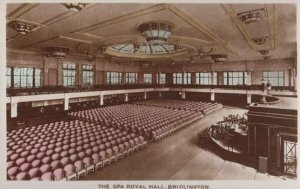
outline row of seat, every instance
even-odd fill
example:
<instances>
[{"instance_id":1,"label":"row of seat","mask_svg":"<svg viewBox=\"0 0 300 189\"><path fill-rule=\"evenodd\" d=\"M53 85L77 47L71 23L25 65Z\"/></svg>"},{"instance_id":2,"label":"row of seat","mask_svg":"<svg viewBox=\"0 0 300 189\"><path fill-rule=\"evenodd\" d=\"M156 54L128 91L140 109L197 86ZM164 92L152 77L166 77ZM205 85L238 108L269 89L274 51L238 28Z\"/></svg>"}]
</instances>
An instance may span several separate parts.
<instances>
[{"instance_id":1,"label":"row of seat","mask_svg":"<svg viewBox=\"0 0 300 189\"><path fill-rule=\"evenodd\" d=\"M151 139L158 140L168 135L202 117L208 112L213 111L222 105L219 104L201 103L198 107L199 111L190 106L186 105L185 108L177 108L179 105L164 107L153 105L126 104L71 112L63 119L42 122L41 121L32 126L14 130L7 132L7 175L9 179L16 180L60 180L64 179L68 180L77 179L81 176L94 171L147 145L146 139ZM176 101L176 103L180 103L185 101Z\"/></svg>"},{"instance_id":2,"label":"row of seat","mask_svg":"<svg viewBox=\"0 0 300 189\"><path fill-rule=\"evenodd\" d=\"M205 110L205 109L217 104L219 103L200 102L184 100L174 100L164 99L161 99L157 100L148 100L144 101L136 102L133 104L149 106L162 107L166 108L183 110L200 112Z\"/></svg>"},{"instance_id":3,"label":"row of seat","mask_svg":"<svg viewBox=\"0 0 300 189\"><path fill-rule=\"evenodd\" d=\"M50 180L73 179L78 179L80 175L85 175L89 172L93 172L98 168L103 166L123 157L127 154L143 147L147 144L144 137L131 133L93 123L77 120L72 121L63 121L51 123L13 131L7 134L8 141L7 146L7 170L8 178L14 180Z\"/></svg>"},{"instance_id":4,"label":"row of seat","mask_svg":"<svg viewBox=\"0 0 300 189\"><path fill-rule=\"evenodd\" d=\"M174 109L169 109L161 107L146 106L131 104L122 104L124 105L113 106L102 108L95 108L95 109L79 111L70 113L71 116L82 118L91 121L100 123L109 127L117 128L123 130L139 134L149 139L159 139L158 134L163 135L164 130L167 134L170 130L178 130L175 128L181 128L181 125L187 125L187 123L197 117L200 118L202 114L201 112L189 111Z\"/></svg>"}]
</instances>

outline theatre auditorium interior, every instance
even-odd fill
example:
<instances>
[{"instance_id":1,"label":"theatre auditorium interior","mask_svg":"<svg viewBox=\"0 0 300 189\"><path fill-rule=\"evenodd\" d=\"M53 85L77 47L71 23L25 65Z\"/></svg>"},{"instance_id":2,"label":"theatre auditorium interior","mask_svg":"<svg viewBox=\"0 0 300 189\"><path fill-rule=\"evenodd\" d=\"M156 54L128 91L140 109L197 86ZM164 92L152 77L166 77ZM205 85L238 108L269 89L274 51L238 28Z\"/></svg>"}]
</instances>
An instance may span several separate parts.
<instances>
[{"instance_id":1,"label":"theatre auditorium interior","mask_svg":"<svg viewBox=\"0 0 300 189\"><path fill-rule=\"evenodd\" d=\"M6 180L194 180L293 180L297 178L297 69L296 4L195 4L83 3L6 3L6 151Z\"/></svg>"}]
</instances>

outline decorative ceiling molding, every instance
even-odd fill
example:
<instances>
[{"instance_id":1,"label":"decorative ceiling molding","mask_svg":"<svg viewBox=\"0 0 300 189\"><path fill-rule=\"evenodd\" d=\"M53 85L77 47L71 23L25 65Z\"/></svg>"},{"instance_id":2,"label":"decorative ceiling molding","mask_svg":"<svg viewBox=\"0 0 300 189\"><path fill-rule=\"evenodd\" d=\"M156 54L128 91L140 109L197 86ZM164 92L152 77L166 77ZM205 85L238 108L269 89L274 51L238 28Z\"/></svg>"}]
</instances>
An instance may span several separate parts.
<instances>
[{"instance_id":1,"label":"decorative ceiling molding","mask_svg":"<svg viewBox=\"0 0 300 189\"><path fill-rule=\"evenodd\" d=\"M97 35L86 33L82 33L74 32L74 34L78 34L83 35L94 38L99 39L101 39L102 41L103 37Z\"/></svg>"},{"instance_id":2,"label":"decorative ceiling molding","mask_svg":"<svg viewBox=\"0 0 300 189\"><path fill-rule=\"evenodd\" d=\"M271 49L275 49L276 34L275 31L276 33L275 11L275 5L273 4L269 4L267 5L266 3L265 7L267 15L268 21L269 30L270 36L270 41L269 39Z\"/></svg>"},{"instance_id":3,"label":"decorative ceiling molding","mask_svg":"<svg viewBox=\"0 0 300 189\"><path fill-rule=\"evenodd\" d=\"M21 5L12 12L7 16L7 20L13 20L17 19L21 16L27 13L33 9L34 8L38 6L40 4L26 3Z\"/></svg>"},{"instance_id":4,"label":"decorative ceiling molding","mask_svg":"<svg viewBox=\"0 0 300 189\"><path fill-rule=\"evenodd\" d=\"M169 4L165 5L169 10L182 19L204 34L206 35L213 40L215 41L213 42L220 42L226 44L224 47L225 48L234 54L234 55L239 56L240 56L240 53L238 52L233 48L229 45L224 42L221 38L211 31L206 27L205 27L198 22L193 19L193 18L189 16L181 10L176 7L176 6Z\"/></svg>"},{"instance_id":5,"label":"decorative ceiling molding","mask_svg":"<svg viewBox=\"0 0 300 189\"><path fill-rule=\"evenodd\" d=\"M190 41L188 40L195 41L201 43L201 45L225 45L228 43L221 41L216 42L212 41L208 41L203 39L190 37L185 36L173 35L172 38L172 40L179 40Z\"/></svg>"},{"instance_id":6,"label":"decorative ceiling molding","mask_svg":"<svg viewBox=\"0 0 300 189\"><path fill-rule=\"evenodd\" d=\"M91 41L85 40L76 38L63 35L58 35L60 36L56 36L52 38L36 42L36 43L28 45L29 46L23 47L26 48L33 47L39 44L43 43L48 42L59 39L64 39L68 40L82 43L86 43L90 44L93 42Z\"/></svg>"},{"instance_id":7,"label":"decorative ceiling molding","mask_svg":"<svg viewBox=\"0 0 300 189\"><path fill-rule=\"evenodd\" d=\"M72 37L64 36L65 35L60 35L59 37L60 39L64 39L72 41L86 43L91 44L92 42L92 41L80 39Z\"/></svg>"},{"instance_id":8,"label":"decorative ceiling molding","mask_svg":"<svg viewBox=\"0 0 300 189\"><path fill-rule=\"evenodd\" d=\"M8 14L7 18L9 21L10 22L16 21L20 21L28 23L37 26L33 28L32 31L36 31L44 27L49 26L67 18L70 16L77 14L79 13L77 12L73 12L68 10L49 19L41 23L37 23L32 21L21 19L19 17L33 10L33 8L37 7L40 4L23 4L19 7L9 15ZM9 38L12 40L23 37L23 35L17 34ZM97 4L89 4L84 8L86 9L90 8L96 5Z\"/></svg>"},{"instance_id":9,"label":"decorative ceiling molding","mask_svg":"<svg viewBox=\"0 0 300 189\"><path fill-rule=\"evenodd\" d=\"M25 50L27 48L36 46L38 44L42 43L47 42L61 38L59 37L61 36L57 36L47 39L39 41L35 43L33 43L23 47Z\"/></svg>"},{"instance_id":10,"label":"decorative ceiling molding","mask_svg":"<svg viewBox=\"0 0 300 189\"><path fill-rule=\"evenodd\" d=\"M237 16L237 14L233 7L231 5L227 4L221 4L221 6L233 22L234 24L241 33L246 40L247 42L253 50L257 51L257 47L255 43L251 40L251 38L247 32L243 25Z\"/></svg>"},{"instance_id":11,"label":"decorative ceiling molding","mask_svg":"<svg viewBox=\"0 0 300 189\"><path fill-rule=\"evenodd\" d=\"M48 26L56 23L69 17L70 16L76 15L77 14L81 12L75 12L67 10L67 11L60 14L47 20L40 24ZM85 9L88 9L93 7L97 5L95 4L89 4L85 6Z\"/></svg>"},{"instance_id":12,"label":"decorative ceiling molding","mask_svg":"<svg viewBox=\"0 0 300 189\"><path fill-rule=\"evenodd\" d=\"M100 28L114 24L121 22L127 21L127 20L150 14L164 10L165 10L165 7L162 5L156 5L149 8L142 9L119 17L108 20L106 20L102 22L94 24L90 26L79 29L72 32L73 33L84 33L92 31Z\"/></svg>"}]
</instances>

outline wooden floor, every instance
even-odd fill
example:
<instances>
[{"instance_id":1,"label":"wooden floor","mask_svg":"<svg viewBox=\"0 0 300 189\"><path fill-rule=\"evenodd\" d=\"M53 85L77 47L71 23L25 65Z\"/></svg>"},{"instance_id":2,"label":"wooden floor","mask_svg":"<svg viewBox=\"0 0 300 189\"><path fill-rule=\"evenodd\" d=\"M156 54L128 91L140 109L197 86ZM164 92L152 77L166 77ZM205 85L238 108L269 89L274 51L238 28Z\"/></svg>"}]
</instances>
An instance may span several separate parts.
<instances>
[{"instance_id":1,"label":"wooden floor","mask_svg":"<svg viewBox=\"0 0 300 189\"><path fill-rule=\"evenodd\" d=\"M272 179L277 180L284 179L286 178L272 176L265 174L258 173L254 168L248 167L238 163L222 159L220 156L208 150L202 149L199 145L197 133L202 132L212 124L222 120L224 115L233 114L242 114L248 111L247 110L238 108L224 107L224 108L215 112L192 124L192 125L181 130L172 135L157 142L149 144L146 148L132 154L114 163L86 176L81 178L83 180L211 180L215 179L246 180L261 180Z\"/></svg>"}]
</instances>

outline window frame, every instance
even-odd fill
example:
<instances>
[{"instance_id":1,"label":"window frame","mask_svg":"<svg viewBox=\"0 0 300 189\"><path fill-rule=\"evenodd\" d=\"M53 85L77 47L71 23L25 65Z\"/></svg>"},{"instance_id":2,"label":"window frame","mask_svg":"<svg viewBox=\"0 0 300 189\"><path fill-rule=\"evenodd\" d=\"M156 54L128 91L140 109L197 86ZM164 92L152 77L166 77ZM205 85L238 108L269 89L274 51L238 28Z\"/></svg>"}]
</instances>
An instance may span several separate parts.
<instances>
[{"instance_id":1,"label":"window frame","mask_svg":"<svg viewBox=\"0 0 300 189\"><path fill-rule=\"evenodd\" d=\"M247 78L248 76L247 77L247 72L241 71L225 71L227 72L223 72L223 85L233 86L240 85L246 85ZM237 80L238 82L235 81ZM241 84L240 82L241 80Z\"/></svg>"},{"instance_id":2,"label":"window frame","mask_svg":"<svg viewBox=\"0 0 300 189\"><path fill-rule=\"evenodd\" d=\"M72 87L76 86L77 72L77 64L75 63L68 62L64 62L63 65L63 74L62 72L63 78L63 86L66 87Z\"/></svg>"},{"instance_id":3,"label":"window frame","mask_svg":"<svg viewBox=\"0 0 300 189\"><path fill-rule=\"evenodd\" d=\"M143 79L144 83L145 84L152 84L153 83L152 78L152 76L153 78L152 73L145 73L143 74L144 78L143 76L144 81Z\"/></svg>"},{"instance_id":4,"label":"window frame","mask_svg":"<svg viewBox=\"0 0 300 189\"><path fill-rule=\"evenodd\" d=\"M267 82L268 82L273 86L277 86L279 87L286 86L285 78L285 74L284 70L279 70L281 71L263 71L262 74L262 79L263 79ZM270 82L270 78L273 79L277 79L277 84L274 84L274 82ZM268 76L272 73L277 73L277 74L276 78L275 76L270 76L272 77ZM265 77L265 74L267 74L267 77ZM280 74L281 73L283 74ZM283 76L280 76L281 75Z\"/></svg>"},{"instance_id":5,"label":"window frame","mask_svg":"<svg viewBox=\"0 0 300 189\"><path fill-rule=\"evenodd\" d=\"M83 64L82 67L82 85L86 86L90 86L94 85L94 66L89 64Z\"/></svg>"}]
</instances>

